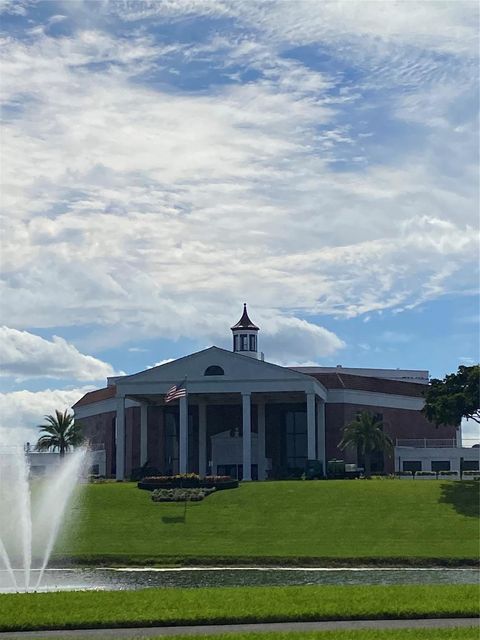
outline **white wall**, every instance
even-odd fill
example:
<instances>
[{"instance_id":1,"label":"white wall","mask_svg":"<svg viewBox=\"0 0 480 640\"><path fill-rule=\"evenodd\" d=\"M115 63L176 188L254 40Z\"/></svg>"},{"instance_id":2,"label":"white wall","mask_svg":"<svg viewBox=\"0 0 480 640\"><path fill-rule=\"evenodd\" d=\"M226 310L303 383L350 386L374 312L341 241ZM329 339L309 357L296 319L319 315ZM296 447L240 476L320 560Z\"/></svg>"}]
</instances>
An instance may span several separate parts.
<instances>
[{"instance_id":1,"label":"white wall","mask_svg":"<svg viewBox=\"0 0 480 640\"><path fill-rule=\"evenodd\" d=\"M431 461L450 461L450 470L460 472L460 459L472 461L479 461L480 453L480 448L474 448L446 447L432 448L395 447L395 471L402 471L403 461L421 461L422 465L422 471L431 471Z\"/></svg>"}]
</instances>

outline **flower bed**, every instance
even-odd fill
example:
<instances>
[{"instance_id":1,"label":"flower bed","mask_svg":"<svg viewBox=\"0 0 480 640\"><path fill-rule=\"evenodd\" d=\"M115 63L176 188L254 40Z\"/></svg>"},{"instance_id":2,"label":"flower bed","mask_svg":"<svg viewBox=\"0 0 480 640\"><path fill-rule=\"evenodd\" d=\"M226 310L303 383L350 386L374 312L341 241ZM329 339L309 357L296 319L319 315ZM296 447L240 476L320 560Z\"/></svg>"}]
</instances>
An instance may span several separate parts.
<instances>
[{"instance_id":1,"label":"flower bed","mask_svg":"<svg viewBox=\"0 0 480 640\"><path fill-rule=\"evenodd\" d=\"M145 477L137 484L138 488L152 491L156 489L174 489L197 488L214 488L218 490L232 489L238 487L238 480L234 479L229 476L209 476L201 477L196 474L180 474L172 476L155 476Z\"/></svg>"},{"instance_id":2,"label":"flower bed","mask_svg":"<svg viewBox=\"0 0 480 640\"><path fill-rule=\"evenodd\" d=\"M212 488L205 488L161 489L156 489L152 492L151 499L155 502L185 502L190 501L192 502L201 501L216 490L213 486Z\"/></svg>"}]
</instances>

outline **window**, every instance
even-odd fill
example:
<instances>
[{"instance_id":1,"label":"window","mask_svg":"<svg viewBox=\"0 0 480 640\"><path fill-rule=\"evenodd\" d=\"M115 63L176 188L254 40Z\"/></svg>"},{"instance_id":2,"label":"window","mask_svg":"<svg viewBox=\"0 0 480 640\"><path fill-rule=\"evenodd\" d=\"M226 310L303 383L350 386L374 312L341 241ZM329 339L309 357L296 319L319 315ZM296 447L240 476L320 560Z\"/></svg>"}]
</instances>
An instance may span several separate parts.
<instances>
[{"instance_id":1,"label":"window","mask_svg":"<svg viewBox=\"0 0 480 640\"><path fill-rule=\"evenodd\" d=\"M242 351L247 351L248 349L248 335L246 334L241 334L240 336L240 340L241 344L240 349Z\"/></svg>"},{"instance_id":2,"label":"window","mask_svg":"<svg viewBox=\"0 0 480 640\"><path fill-rule=\"evenodd\" d=\"M240 338L238 334L235 334L234 337L234 351L239 351L239 338Z\"/></svg>"},{"instance_id":3,"label":"window","mask_svg":"<svg viewBox=\"0 0 480 640\"><path fill-rule=\"evenodd\" d=\"M462 465L462 470L465 471L475 471L479 470L479 461L477 460L463 460Z\"/></svg>"},{"instance_id":4,"label":"window","mask_svg":"<svg viewBox=\"0 0 480 640\"><path fill-rule=\"evenodd\" d=\"M412 461L403 461L403 471L409 471L413 472L422 471L422 465L421 461L416 461L410 460Z\"/></svg>"},{"instance_id":5,"label":"window","mask_svg":"<svg viewBox=\"0 0 480 640\"><path fill-rule=\"evenodd\" d=\"M448 461L431 461L431 471L437 472L442 471L450 471L450 461L446 460Z\"/></svg>"},{"instance_id":6,"label":"window","mask_svg":"<svg viewBox=\"0 0 480 640\"><path fill-rule=\"evenodd\" d=\"M165 412L165 457L166 473L170 475L178 472L179 453L178 448L178 423L175 414L171 412Z\"/></svg>"},{"instance_id":7,"label":"window","mask_svg":"<svg viewBox=\"0 0 480 640\"><path fill-rule=\"evenodd\" d=\"M257 350L256 343L256 337L254 334L250 334L252 335L249 335L249 350L254 352Z\"/></svg>"},{"instance_id":8,"label":"window","mask_svg":"<svg viewBox=\"0 0 480 640\"><path fill-rule=\"evenodd\" d=\"M217 365L212 365L208 367L207 368L204 373L205 376L211 376L224 375L224 371L223 368Z\"/></svg>"},{"instance_id":9,"label":"window","mask_svg":"<svg viewBox=\"0 0 480 640\"><path fill-rule=\"evenodd\" d=\"M287 468L304 468L307 461L307 417L305 412L288 411L286 414L286 446Z\"/></svg>"}]
</instances>

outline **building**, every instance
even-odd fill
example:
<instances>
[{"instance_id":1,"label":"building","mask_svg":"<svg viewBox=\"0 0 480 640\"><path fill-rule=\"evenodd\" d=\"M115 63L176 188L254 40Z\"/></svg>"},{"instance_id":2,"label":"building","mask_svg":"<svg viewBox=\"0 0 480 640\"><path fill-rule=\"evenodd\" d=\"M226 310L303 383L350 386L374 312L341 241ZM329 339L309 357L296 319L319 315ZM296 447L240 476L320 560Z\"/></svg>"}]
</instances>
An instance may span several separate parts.
<instances>
[{"instance_id":1,"label":"building","mask_svg":"<svg viewBox=\"0 0 480 640\"><path fill-rule=\"evenodd\" d=\"M423 392L428 381L428 371L358 369L322 367L283 367L267 362L258 348L259 328L250 320L245 304L241 320L231 328L233 336L233 351L228 351L214 346L168 363L132 375L109 378L106 387L87 393L73 407L76 419L83 424L87 438L95 445L106 447L106 474L121 480L128 477L133 469L147 464L166 474L187 473L231 475L248 480L284 477L301 471L313 460L324 474L327 460L342 458L348 463L362 466L363 460L355 450L339 451L342 428L362 411L372 412L382 420L385 431L396 441L407 441L410 454L412 442L431 443L439 439L449 443L457 456L461 441L460 429L455 426L437 428L422 415ZM378 453L371 469L378 472L393 472L398 461L397 451L391 458ZM178 397L169 403L165 401L166 392L176 387Z\"/></svg>"}]
</instances>

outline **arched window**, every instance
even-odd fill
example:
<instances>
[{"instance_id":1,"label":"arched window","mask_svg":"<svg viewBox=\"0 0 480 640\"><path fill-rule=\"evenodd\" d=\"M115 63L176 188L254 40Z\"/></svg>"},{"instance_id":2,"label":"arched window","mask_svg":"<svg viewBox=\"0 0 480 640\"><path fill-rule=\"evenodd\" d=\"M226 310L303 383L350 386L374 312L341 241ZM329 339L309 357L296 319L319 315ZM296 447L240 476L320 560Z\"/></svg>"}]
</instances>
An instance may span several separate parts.
<instances>
[{"instance_id":1,"label":"arched window","mask_svg":"<svg viewBox=\"0 0 480 640\"><path fill-rule=\"evenodd\" d=\"M217 365L212 365L208 367L207 368L204 373L205 376L211 376L224 375L224 371L223 368Z\"/></svg>"}]
</instances>

